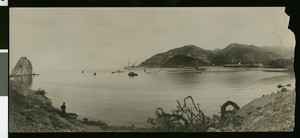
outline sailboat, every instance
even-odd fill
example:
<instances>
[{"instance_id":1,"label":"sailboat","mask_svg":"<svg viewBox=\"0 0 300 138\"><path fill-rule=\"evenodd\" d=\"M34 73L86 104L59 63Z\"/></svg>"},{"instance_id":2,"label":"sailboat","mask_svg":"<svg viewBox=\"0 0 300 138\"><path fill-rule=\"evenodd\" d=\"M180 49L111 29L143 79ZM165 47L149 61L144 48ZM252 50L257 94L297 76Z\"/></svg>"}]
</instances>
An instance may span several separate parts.
<instances>
[{"instance_id":1,"label":"sailboat","mask_svg":"<svg viewBox=\"0 0 300 138\"><path fill-rule=\"evenodd\" d=\"M128 57L128 65L123 67L125 68L123 69L130 69L130 62Z\"/></svg>"},{"instance_id":2,"label":"sailboat","mask_svg":"<svg viewBox=\"0 0 300 138\"><path fill-rule=\"evenodd\" d=\"M128 57L128 65L123 67L125 68L123 69L129 69L136 68L140 68L140 66L138 66L138 63L136 59L134 63L133 62L131 66L130 67L130 62ZM142 64L142 61L141 62Z\"/></svg>"}]
</instances>

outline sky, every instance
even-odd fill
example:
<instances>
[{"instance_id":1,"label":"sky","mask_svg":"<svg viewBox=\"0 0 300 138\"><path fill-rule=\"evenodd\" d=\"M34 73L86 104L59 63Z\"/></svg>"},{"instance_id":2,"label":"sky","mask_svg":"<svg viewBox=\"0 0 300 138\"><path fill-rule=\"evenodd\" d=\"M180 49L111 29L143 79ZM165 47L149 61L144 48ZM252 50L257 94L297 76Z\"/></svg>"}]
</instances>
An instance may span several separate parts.
<instances>
[{"instance_id":1,"label":"sky","mask_svg":"<svg viewBox=\"0 0 300 138\"><path fill-rule=\"evenodd\" d=\"M198 46L204 49L212 50L218 48L224 48L231 43L250 44L258 46L272 46L295 47L295 39L294 35L288 28L289 17L285 12L285 7L210 7L176 8L171 8L10 8L10 72L19 59L23 56L27 57L33 64L33 69L35 73L59 70L104 69L110 68L121 69L128 64L128 59L131 63L136 61L139 63L158 53L166 52L171 49L191 44Z\"/></svg>"}]
</instances>

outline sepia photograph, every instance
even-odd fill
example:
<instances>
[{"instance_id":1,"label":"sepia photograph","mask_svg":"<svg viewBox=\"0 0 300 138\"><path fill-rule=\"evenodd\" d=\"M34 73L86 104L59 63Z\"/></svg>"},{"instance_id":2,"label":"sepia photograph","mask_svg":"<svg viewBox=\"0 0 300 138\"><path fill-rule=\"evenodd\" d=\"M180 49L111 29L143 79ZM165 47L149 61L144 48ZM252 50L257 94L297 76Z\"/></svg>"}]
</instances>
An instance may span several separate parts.
<instances>
[{"instance_id":1,"label":"sepia photograph","mask_svg":"<svg viewBox=\"0 0 300 138\"><path fill-rule=\"evenodd\" d=\"M288 26L290 17L286 14L284 7L155 7L124 8L18 8L9 8L9 97L8 126L9 132L184 132L294 132L295 102L296 98L295 87L294 60L295 36Z\"/></svg>"}]
</instances>

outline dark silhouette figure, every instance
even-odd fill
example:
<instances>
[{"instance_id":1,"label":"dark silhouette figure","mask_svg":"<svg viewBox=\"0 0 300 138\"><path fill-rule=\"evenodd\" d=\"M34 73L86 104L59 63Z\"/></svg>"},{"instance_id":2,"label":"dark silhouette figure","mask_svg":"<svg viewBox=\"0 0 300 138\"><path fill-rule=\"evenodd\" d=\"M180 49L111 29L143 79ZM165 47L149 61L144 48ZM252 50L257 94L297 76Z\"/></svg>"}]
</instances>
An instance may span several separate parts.
<instances>
[{"instance_id":1,"label":"dark silhouette figure","mask_svg":"<svg viewBox=\"0 0 300 138\"><path fill-rule=\"evenodd\" d=\"M62 103L64 104L60 107L61 109L61 116L64 117L66 116L66 109L65 111L66 107L65 102Z\"/></svg>"}]
</instances>

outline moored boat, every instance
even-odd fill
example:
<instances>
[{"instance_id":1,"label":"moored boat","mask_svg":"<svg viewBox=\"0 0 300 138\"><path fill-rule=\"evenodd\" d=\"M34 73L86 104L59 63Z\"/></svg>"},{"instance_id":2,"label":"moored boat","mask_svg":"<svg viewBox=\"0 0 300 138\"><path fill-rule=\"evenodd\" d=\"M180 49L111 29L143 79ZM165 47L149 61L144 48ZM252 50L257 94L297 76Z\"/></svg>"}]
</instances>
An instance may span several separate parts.
<instances>
[{"instance_id":1,"label":"moored boat","mask_svg":"<svg viewBox=\"0 0 300 138\"><path fill-rule=\"evenodd\" d=\"M116 70L118 71L114 71L110 72L114 74L115 73L123 73L123 71L121 70Z\"/></svg>"},{"instance_id":2,"label":"moored boat","mask_svg":"<svg viewBox=\"0 0 300 138\"><path fill-rule=\"evenodd\" d=\"M128 76L133 77L139 75L133 72L129 72L128 75Z\"/></svg>"}]
</instances>

